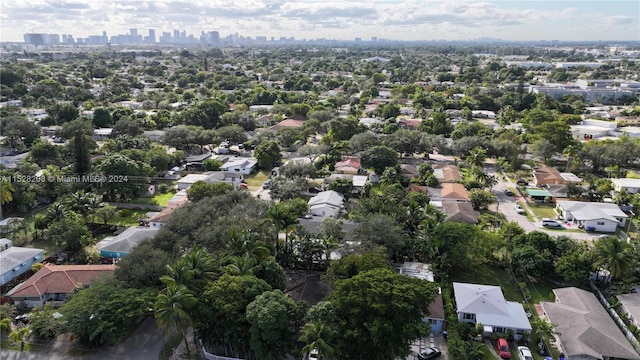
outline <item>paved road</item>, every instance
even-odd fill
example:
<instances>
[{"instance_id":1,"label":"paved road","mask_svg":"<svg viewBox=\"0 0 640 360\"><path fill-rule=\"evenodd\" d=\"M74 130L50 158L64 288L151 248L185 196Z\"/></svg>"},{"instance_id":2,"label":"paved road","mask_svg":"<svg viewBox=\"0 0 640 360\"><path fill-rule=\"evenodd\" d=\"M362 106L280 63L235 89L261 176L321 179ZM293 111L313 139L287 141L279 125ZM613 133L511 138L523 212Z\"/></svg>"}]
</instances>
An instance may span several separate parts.
<instances>
[{"instance_id":1,"label":"paved road","mask_svg":"<svg viewBox=\"0 0 640 360\"><path fill-rule=\"evenodd\" d=\"M132 336L117 346L110 348L103 348L97 349L93 352L80 356L71 356L67 355L69 350L73 348L74 344L68 341L68 337L61 336L54 342L45 347L44 351L36 352L23 352L4 349L0 350L0 360L58 360L75 359L98 360L157 360L164 343L164 341L161 333L158 329L154 319L149 318L144 321Z\"/></svg>"},{"instance_id":2,"label":"paved road","mask_svg":"<svg viewBox=\"0 0 640 360\"><path fill-rule=\"evenodd\" d=\"M523 199L516 196L507 196L504 191L508 188L514 189L518 186L509 179L504 180L497 174L493 166L488 165L484 167L486 173L494 176L498 179L498 183L494 186L492 190L498 201L496 209L505 215L508 221L516 221L526 232L537 231L544 232L552 236L558 236L563 235L579 241L592 241L597 240L600 234L592 234L584 232L577 232L558 230L551 230L544 228L531 210ZM526 211L533 216L536 221L534 222L529 221L525 215L518 214L515 210L515 205L519 200L524 206Z\"/></svg>"}]
</instances>

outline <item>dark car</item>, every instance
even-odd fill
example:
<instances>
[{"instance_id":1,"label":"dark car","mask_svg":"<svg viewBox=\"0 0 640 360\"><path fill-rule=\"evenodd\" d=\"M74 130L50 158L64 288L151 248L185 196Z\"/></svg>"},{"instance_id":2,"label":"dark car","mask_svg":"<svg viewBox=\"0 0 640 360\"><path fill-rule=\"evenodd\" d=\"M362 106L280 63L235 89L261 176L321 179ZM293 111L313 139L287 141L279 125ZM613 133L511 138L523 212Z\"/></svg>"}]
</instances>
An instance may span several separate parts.
<instances>
[{"instance_id":1,"label":"dark car","mask_svg":"<svg viewBox=\"0 0 640 360\"><path fill-rule=\"evenodd\" d=\"M510 189L506 189L505 192L506 195L510 196L514 196L513 190L512 192Z\"/></svg>"},{"instance_id":2,"label":"dark car","mask_svg":"<svg viewBox=\"0 0 640 360\"><path fill-rule=\"evenodd\" d=\"M422 352L418 354L418 358L421 360L425 360L434 359L442 355L440 349L433 347L427 347L429 348L425 348Z\"/></svg>"},{"instance_id":3,"label":"dark car","mask_svg":"<svg viewBox=\"0 0 640 360\"><path fill-rule=\"evenodd\" d=\"M526 185L529 183L526 180L522 179L518 179L517 182L518 185Z\"/></svg>"}]
</instances>

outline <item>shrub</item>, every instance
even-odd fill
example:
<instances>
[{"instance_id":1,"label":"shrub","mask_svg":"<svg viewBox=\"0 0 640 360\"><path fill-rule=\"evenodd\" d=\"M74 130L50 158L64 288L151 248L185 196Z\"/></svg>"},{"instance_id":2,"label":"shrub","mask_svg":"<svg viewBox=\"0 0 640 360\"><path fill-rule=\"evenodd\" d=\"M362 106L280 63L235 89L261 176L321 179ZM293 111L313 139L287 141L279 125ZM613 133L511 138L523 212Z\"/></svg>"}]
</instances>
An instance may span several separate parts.
<instances>
[{"instance_id":1,"label":"shrub","mask_svg":"<svg viewBox=\"0 0 640 360\"><path fill-rule=\"evenodd\" d=\"M127 209L120 209L118 212L118 216L123 218L131 216L132 212L131 210Z\"/></svg>"}]
</instances>

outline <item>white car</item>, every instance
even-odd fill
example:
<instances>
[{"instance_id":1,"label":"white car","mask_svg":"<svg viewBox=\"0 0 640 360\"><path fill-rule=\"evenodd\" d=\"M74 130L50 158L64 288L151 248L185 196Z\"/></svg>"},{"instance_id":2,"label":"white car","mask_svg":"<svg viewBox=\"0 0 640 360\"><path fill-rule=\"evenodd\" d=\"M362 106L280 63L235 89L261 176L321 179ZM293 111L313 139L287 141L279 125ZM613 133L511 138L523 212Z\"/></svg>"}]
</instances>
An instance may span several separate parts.
<instances>
[{"instance_id":1,"label":"white car","mask_svg":"<svg viewBox=\"0 0 640 360\"><path fill-rule=\"evenodd\" d=\"M523 207L518 204L515 204L514 209L515 207L515 211L519 214L525 214L525 211Z\"/></svg>"},{"instance_id":2,"label":"white car","mask_svg":"<svg viewBox=\"0 0 640 360\"><path fill-rule=\"evenodd\" d=\"M523 346L519 346L518 349L518 355L520 360L532 360L534 359L531 352L528 347Z\"/></svg>"}]
</instances>

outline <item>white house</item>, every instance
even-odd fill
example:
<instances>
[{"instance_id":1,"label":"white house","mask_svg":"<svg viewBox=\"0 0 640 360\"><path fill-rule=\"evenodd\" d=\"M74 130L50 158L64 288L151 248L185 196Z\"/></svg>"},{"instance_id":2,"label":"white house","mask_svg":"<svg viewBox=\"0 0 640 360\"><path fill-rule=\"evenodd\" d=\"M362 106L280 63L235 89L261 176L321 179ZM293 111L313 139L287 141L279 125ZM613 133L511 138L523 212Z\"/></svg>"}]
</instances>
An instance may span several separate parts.
<instances>
[{"instance_id":1,"label":"white house","mask_svg":"<svg viewBox=\"0 0 640 360\"><path fill-rule=\"evenodd\" d=\"M615 178L611 180L615 191L619 192L623 190L628 193L632 194L636 194L640 193L640 179L622 178Z\"/></svg>"},{"instance_id":2,"label":"white house","mask_svg":"<svg viewBox=\"0 0 640 360\"><path fill-rule=\"evenodd\" d=\"M201 174L189 174L177 180L177 186L178 190L184 190L188 188L193 184L199 181L203 181L210 184L225 182L230 184L234 186L239 186L243 179L242 173L237 173L225 171L212 171Z\"/></svg>"},{"instance_id":3,"label":"white house","mask_svg":"<svg viewBox=\"0 0 640 360\"><path fill-rule=\"evenodd\" d=\"M556 206L556 211L561 214L564 219L571 222L580 228L583 228L588 231L605 232L615 232L618 227L624 227L628 217L616 204L610 203L600 203L569 201L557 201Z\"/></svg>"},{"instance_id":4,"label":"white house","mask_svg":"<svg viewBox=\"0 0 640 360\"><path fill-rule=\"evenodd\" d=\"M532 328L522 305L518 302L506 301L500 287L496 286L454 282L453 285L458 317L459 321L469 323L476 325L480 323L484 325L484 334L488 335L492 333L502 334L506 334L508 330L512 330L516 339L522 338L525 334L529 334Z\"/></svg>"},{"instance_id":5,"label":"white house","mask_svg":"<svg viewBox=\"0 0 640 360\"><path fill-rule=\"evenodd\" d=\"M4 285L19 276L30 270L32 265L37 262L42 262L44 251L43 249L39 249L20 247L10 247L0 253L0 286Z\"/></svg>"},{"instance_id":6,"label":"white house","mask_svg":"<svg viewBox=\"0 0 640 360\"><path fill-rule=\"evenodd\" d=\"M335 191L329 190L331 191L324 191L319 193L315 196L310 199L308 203L311 214L315 216L328 217L336 217L341 211L344 199L343 195Z\"/></svg>"},{"instance_id":7,"label":"white house","mask_svg":"<svg viewBox=\"0 0 640 360\"><path fill-rule=\"evenodd\" d=\"M97 141L101 141L107 139L111 136L113 129L111 128L101 128L97 129L93 129L93 139Z\"/></svg>"},{"instance_id":8,"label":"white house","mask_svg":"<svg viewBox=\"0 0 640 360\"><path fill-rule=\"evenodd\" d=\"M256 169L257 163L257 159L253 158L237 158L228 161L221 166L220 170L233 173L239 173L244 175L248 175L252 173Z\"/></svg>"}]
</instances>

